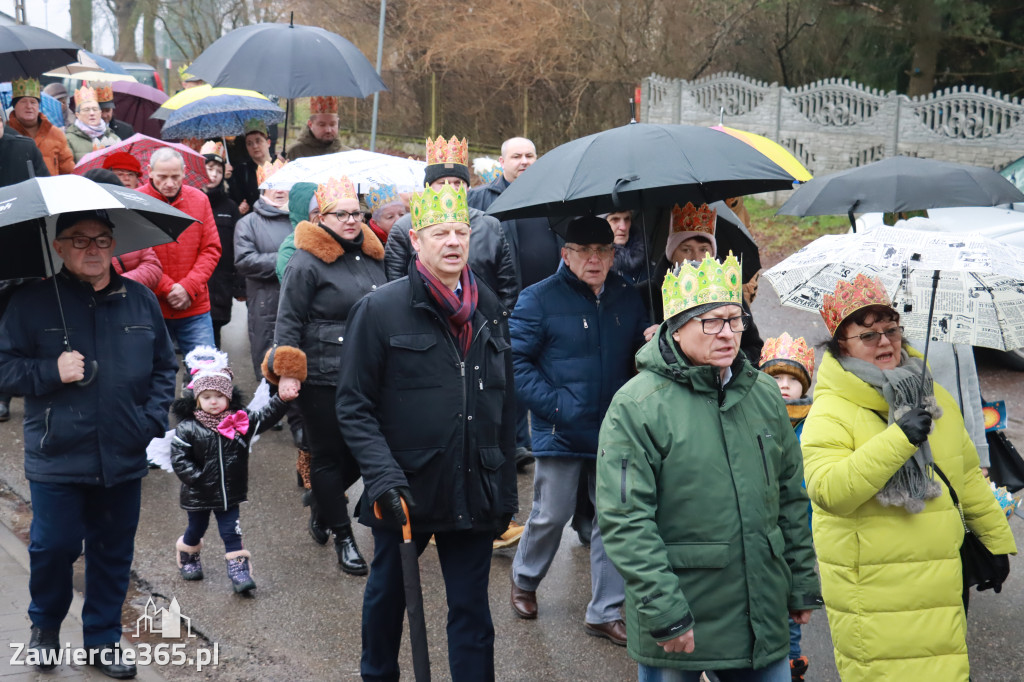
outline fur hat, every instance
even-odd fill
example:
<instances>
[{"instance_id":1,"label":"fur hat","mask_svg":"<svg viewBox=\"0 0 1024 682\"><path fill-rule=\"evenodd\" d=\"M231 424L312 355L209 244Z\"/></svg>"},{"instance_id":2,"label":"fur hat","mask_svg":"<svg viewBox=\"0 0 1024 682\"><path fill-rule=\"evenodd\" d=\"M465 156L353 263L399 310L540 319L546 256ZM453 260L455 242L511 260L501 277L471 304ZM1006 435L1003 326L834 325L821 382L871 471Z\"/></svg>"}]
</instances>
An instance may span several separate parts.
<instances>
[{"instance_id":1,"label":"fur hat","mask_svg":"<svg viewBox=\"0 0 1024 682\"><path fill-rule=\"evenodd\" d=\"M228 365L228 357L226 353L212 346L198 346L185 356L185 362L193 377L192 382L186 387L192 389L197 398L203 390L212 390L220 393L230 399L233 391L233 375Z\"/></svg>"}]
</instances>

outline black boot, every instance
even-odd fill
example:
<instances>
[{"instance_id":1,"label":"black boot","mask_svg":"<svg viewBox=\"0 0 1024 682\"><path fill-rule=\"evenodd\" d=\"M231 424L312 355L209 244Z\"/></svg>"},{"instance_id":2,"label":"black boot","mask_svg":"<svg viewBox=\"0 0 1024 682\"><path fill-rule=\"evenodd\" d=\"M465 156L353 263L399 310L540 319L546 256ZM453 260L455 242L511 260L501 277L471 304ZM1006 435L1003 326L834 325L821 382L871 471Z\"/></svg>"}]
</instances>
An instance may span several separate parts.
<instances>
[{"instance_id":1,"label":"black boot","mask_svg":"<svg viewBox=\"0 0 1024 682\"><path fill-rule=\"evenodd\" d=\"M368 568L366 563L359 551L352 533L351 525L339 528L333 529L335 534L334 545L339 565L345 573L360 576L368 574Z\"/></svg>"},{"instance_id":2,"label":"black boot","mask_svg":"<svg viewBox=\"0 0 1024 682\"><path fill-rule=\"evenodd\" d=\"M308 523L308 528L310 535L315 542L320 545L325 545L328 541L330 537L329 531L320 524L317 501L310 489L303 494L303 505L310 507L310 515Z\"/></svg>"},{"instance_id":3,"label":"black boot","mask_svg":"<svg viewBox=\"0 0 1024 682\"><path fill-rule=\"evenodd\" d=\"M96 668L106 676L116 679L134 679L137 674L137 666L133 663L125 662L125 657L119 643L111 643L88 648L89 656L89 664Z\"/></svg>"},{"instance_id":4,"label":"black boot","mask_svg":"<svg viewBox=\"0 0 1024 682\"><path fill-rule=\"evenodd\" d=\"M56 656L60 647L59 638L59 630L46 630L33 626L31 629L30 639L28 650L36 650L38 663L35 667L41 671L47 671L56 668Z\"/></svg>"}]
</instances>

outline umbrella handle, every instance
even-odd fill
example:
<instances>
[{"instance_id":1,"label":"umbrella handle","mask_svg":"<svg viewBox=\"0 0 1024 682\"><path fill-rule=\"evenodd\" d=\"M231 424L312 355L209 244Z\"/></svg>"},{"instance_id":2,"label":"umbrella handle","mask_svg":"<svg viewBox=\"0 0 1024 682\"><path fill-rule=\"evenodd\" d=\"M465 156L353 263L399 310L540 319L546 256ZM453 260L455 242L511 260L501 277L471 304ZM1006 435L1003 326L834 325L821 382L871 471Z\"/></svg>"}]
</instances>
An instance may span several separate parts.
<instances>
[{"instance_id":1,"label":"umbrella handle","mask_svg":"<svg viewBox=\"0 0 1024 682\"><path fill-rule=\"evenodd\" d=\"M410 513L405 499L399 496L401 505L406 519L406 523L402 527L403 542L412 542L412 535ZM373 510L374 516L378 519L383 520L383 516L381 512L379 503L375 501L373 504Z\"/></svg>"},{"instance_id":2,"label":"umbrella handle","mask_svg":"<svg viewBox=\"0 0 1024 682\"><path fill-rule=\"evenodd\" d=\"M85 387L93 383L93 381L97 378L98 374L98 362L95 360L91 360L89 364L92 370L91 374L88 378L84 378L75 382L77 386Z\"/></svg>"}]
</instances>

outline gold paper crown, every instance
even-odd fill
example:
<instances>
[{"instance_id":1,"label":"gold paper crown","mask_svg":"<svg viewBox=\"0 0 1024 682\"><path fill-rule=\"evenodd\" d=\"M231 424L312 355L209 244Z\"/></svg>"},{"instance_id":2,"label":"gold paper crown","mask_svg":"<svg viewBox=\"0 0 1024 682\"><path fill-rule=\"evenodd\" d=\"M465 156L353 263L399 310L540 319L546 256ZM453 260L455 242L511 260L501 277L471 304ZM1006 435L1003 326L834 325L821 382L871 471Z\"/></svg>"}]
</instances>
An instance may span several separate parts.
<instances>
[{"instance_id":1,"label":"gold paper crown","mask_svg":"<svg viewBox=\"0 0 1024 682\"><path fill-rule=\"evenodd\" d=\"M78 108L89 102L93 102L98 103L96 91L86 83L83 83L82 87L76 90L74 94L76 108Z\"/></svg>"},{"instance_id":2,"label":"gold paper crown","mask_svg":"<svg viewBox=\"0 0 1024 682\"><path fill-rule=\"evenodd\" d=\"M269 161L258 167L256 171L257 179L257 186L261 185L284 166L288 163L279 157L272 165Z\"/></svg>"},{"instance_id":3,"label":"gold paper crown","mask_svg":"<svg viewBox=\"0 0 1024 682\"><path fill-rule=\"evenodd\" d=\"M203 155L213 155L223 159L224 155L223 150L223 144L215 141L207 141L202 146L199 153Z\"/></svg>"},{"instance_id":4,"label":"gold paper crown","mask_svg":"<svg viewBox=\"0 0 1024 682\"><path fill-rule=\"evenodd\" d=\"M466 188L464 185L455 190L446 180L443 186L438 192L428 186L420 193L414 194L410 201L410 211L413 230L417 231L438 224L451 222L469 224L469 213Z\"/></svg>"},{"instance_id":5,"label":"gold paper crown","mask_svg":"<svg viewBox=\"0 0 1024 682\"><path fill-rule=\"evenodd\" d=\"M37 99L41 99L41 92L40 83L37 79L31 78L25 78L23 79L15 79L11 82L12 92L12 99L23 97L32 97Z\"/></svg>"},{"instance_id":6,"label":"gold paper crown","mask_svg":"<svg viewBox=\"0 0 1024 682\"><path fill-rule=\"evenodd\" d=\"M325 183L318 186L314 194L321 214L328 212L342 199L358 199L355 187L351 180L346 176L342 176L338 179L332 178Z\"/></svg>"},{"instance_id":7,"label":"gold paper crown","mask_svg":"<svg viewBox=\"0 0 1024 682\"><path fill-rule=\"evenodd\" d=\"M365 196L366 203L371 213L376 211L382 207L394 203L401 202L401 198L397 192L397 188L393 185L381 185L370 190Z\"/></svg>"},{"instance_id":8,"label":"gold paper crown","mask_svg":"<svg viewBox=\"0 0 1024 682\"><path fill-rule=\"evenodd\" d=\"M441 135L436 140L426 139L426 161L427 165L438 164L460 164L468 167L469 160L468 143L465 137L460 142L454 134L447 143Z\"/></svg>"},{"instance_id":9,"label":"gold paper crown","mask_svg":"<svg viewBox=\"0 0 1024 682\"><path fill-rule=\"evenodd\" d=\"M677 203L674 207L671 216L670 234L678 232L699 232L714 235L715 231L717 211L702 203L698 209L692 202L688 202L682 209Z\"/></svg>"},{"instance_id":10,"label":"gold paper crown","mask_svg":"<svg viewBox=\"0 0 1024 682\"><path fill-rule=\"evenodd\" d=\"M265 122L258 118L252 118L245 121L243 135L247 135L252 132L259 132L269 138L269 134L267 126Z\"/></svg>"},{"instance_id":11,"label":"gold paper crown","mask_svg":"<svg viewBox=\"0 0 1024 682\"><path fill-rule=\"evenodd\" d=\"M310 98L310 115L323 114L337 114L339 109L338 98L329 96L315 96Z\"/></svg>"},{"instance_id":12,"label":"gold paper crown","mask_svg":"<svg viewBox=\"0 0 1024 682\"><path fill-rule=\"evenodd\" d=\"M194 80L202 80L194 75L188 72L188 70L192 65L192 63L181 65L178 69L179 78L181 82L186 82Z\"/></svg>"},{"instance_id":13,"label":"gold paper crown","mask_svg":"<svg viewBox=\"0 0 1024 682\"><path fill-rule=\"evenodd\" d=\"M802 370L806 372L806 378L796 376L804 386L805 393L809 386L810 378L813 374L815 357L813 349L809 347L803 337L793 338L785 332L777 338L770 338L765 341L759 361L760 368L770 374L787 373L787 368L796 371Z\"/></svg>"},{"instance_id":14,"label":"gold paper crown","mask_svg":"<svg viewBox=\"0 0 1024 682\"><path fill-rule=\"evenodd\" d=\"M112 102L114 97L112 85L108 84L100 84L95 87L96 98L99 103Z\"/></svg>"},{"instance_id":15,"label":"gold paper crown","mask_svg":"<svg viewBox=\"0 0 1024 682\"><path fill-rule=\"evenodd\" d=\"M662 287L664 316L666 320L673 316L696 306L711 303L725 303L741 305L742 297L741 265L730 250L728 257L721 263L707 255L696 269L688 261L667 274Z\"/></svg>"},{"instance_id":16,"label":"gold paper crown","mask_svg":"<svg viewBox=\"0 0 1024 682\"><path fill-rule=\"evenodd\" d=\"M863 274L859 274L850 282L842 280L837 282L835 294L824 294L821 313L830 335L834 335L837 329L845 318L854 312L862 308L875 305L891 307L891 300L885 288L880 279L869 277Z\"/></svg>"}]
</instances>

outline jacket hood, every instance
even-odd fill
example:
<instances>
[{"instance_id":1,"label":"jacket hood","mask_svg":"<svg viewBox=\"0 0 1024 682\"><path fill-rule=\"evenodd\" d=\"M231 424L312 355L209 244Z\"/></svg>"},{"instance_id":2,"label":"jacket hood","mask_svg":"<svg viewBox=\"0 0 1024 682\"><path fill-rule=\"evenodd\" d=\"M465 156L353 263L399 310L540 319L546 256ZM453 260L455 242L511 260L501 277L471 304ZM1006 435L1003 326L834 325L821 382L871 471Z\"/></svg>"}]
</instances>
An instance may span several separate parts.
<instances>
[{"instance_id":1,"label":"jacket hood","mask_svg":"<svg viewBox=\"0 0 1024 682\"><path fill-rule=\"evenodd\" d=\"M182 392L181 396L172 402L170 410L172 415L179 423L190 419L194 419L194 411L196 408L196 398L194 392L190 389L185 388ZM226 412L234 412L245 408L242 391L235 385L232 390L232 395Z\"/></svg>"},{"instance_id":2,"label":"jacket hood","mask_svg":"<svg viewBox=\"0 0 1024 682\"><path fill-rule=\"evenodd\" d=\"M307 221L302 221L295 227L295 237L294 242L297 248L308 252L329 265L345 254L345 250L337 240L327 233L326 229ZM361 226L363 236L362 251L365 255L380 262L384 257L384 248L380 241L367 225L363 224Z\"/></svg>"},{"instance_id":3,"label":"jacket hood","mask_svg":"<svg viewBox=\"0 0 1024 682\"><path fill-rule=\"evenodd\" d=\"M884 414L888 414L889 406L879 391L841 366L839 362L830 352L826 351L818 371L814 393L816 397L833 394L855 404L860 407ZM922 354L912 347L907 346L906 351L913 357L923 358Z\"/></svg>"},{"instance_id":4,"label":"jacket hood","mask_svg":"<svg viewBox=\"0 0 1024 682\"><path fill-rule=\"evenodd\" d=\"M254 203L254 208L255 212L264 217L270 219L277 218L283 216L288 217L289 213L287 205L284 207L277 207L267 202L262 196Z\"/></svg>"}]
</instances>

